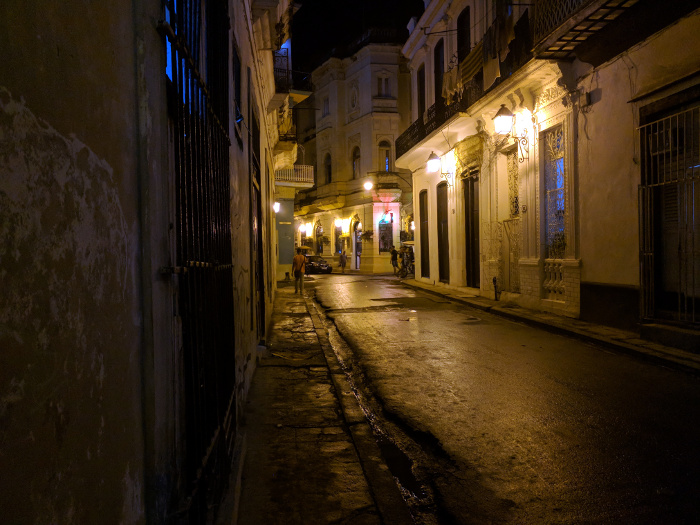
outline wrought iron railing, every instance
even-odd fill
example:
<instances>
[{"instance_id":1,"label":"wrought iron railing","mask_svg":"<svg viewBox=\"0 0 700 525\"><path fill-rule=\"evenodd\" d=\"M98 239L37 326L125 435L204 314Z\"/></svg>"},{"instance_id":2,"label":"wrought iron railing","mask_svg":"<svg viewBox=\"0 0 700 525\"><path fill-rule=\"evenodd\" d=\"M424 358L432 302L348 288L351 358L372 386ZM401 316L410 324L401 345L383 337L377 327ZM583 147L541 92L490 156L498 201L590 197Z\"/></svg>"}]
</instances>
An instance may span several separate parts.
<instances>
[{"instance_id":1,"label":"wrought iron railing","mask_svg":"<svg viewBox=\"0 0 700 525\"><path fill-rule=\"evenodd\" d=\"M400 157L445 123L450 118L458 112L464 112L487 93L508 79L519 69L532 58L531 48L532 42L530 32L529 17L527 11L517 22L514 29L515 38L510 45L510 52L500 65L500 77L485 91L483 85L483 70L479 71L469 82L462 86L462 91L455 96L452 104L447 105L442 98L427 110L425 118L421 116L406 129L395 141L396 157Z\"/></svg>"},{"instance_id":2,"label":"wrought iron railing","mask_svg":"<svg viewBox=\"0 0 700 525\"><path fill-rule=\"evenodd\" d=\"M533 38L534 42L539 42L549 35L567 20L586 6L592 3L593 0L538 0L535 4L533 26Z\"/></svg>"},{"instance_id":3,"label":"wrought iron railing","mask_svg":"<svg viewBox=\"0 0 700 525\"><path fill-rule=\"evenodd\" d=\"M446 105L442 100L428 108L425 119L422 115L408 127L395 141L396 157L399 158L435 130L440 128L447 120L457 113L464 111L483 95L483 81L481 71L468 84L461 93L455 97L452 104Z\"/></svg>"}]
</instances>

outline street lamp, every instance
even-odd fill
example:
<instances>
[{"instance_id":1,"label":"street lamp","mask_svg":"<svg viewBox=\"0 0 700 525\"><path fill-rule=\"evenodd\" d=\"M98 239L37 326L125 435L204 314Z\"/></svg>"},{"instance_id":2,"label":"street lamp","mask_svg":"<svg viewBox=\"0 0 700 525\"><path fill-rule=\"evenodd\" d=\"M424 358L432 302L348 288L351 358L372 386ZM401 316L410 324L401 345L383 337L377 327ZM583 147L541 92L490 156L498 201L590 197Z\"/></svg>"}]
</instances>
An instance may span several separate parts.
<instances>
[{"instance_id":1,"label":"street lamp","mask_svg":"<svg viewBox=\"0 0 700 525\"><path fill-rule=\"evenodd\" d=\"M453 186L453 173L449 171L443 172L442 169L442 163L441 159L438 155L433 152L432 151L427 160L426 165L426 172L433 173L440 172L440 176L446 181L448 186Z\"/></svg>"},{"instance_id":2,"label":"street lamp","mask_svg":"<svg viewBox=\"0 0 700 525\"><path fill-rule=\"evenodd\" d=\"M273 206L273 210L276 214L277 213L280 211L280 203L278 202L274 202Z\"/></svg>"},{"instance_id":3,"label":"street lamp","mask_svg":"<svg viewBox=\"0 0 700 525\"><path fill-rule=\"evenodd\" d=\"M373 183L370 181L366 181L363 186L366 191L370 191L373 187Z\"/></svg>"},{"instance_id":4,"label":"street lamp","mask_svg":"<svg viewBox=\"0 0 700 525\"><path fill-rule=\"evenodd\" d=\"M514 121L514 115L511 111L506 108L505 104L501 104L500 108L497 112L493 120L494 120L495 133L501 135L509 135L512 129Z\"/></svg>"},{"instance_id":5,"label":"street lamp","mask_svg":"<svg viewBox=\"0 0 700 525\"><path fill-rule=\"evenodd\" d=\"M501 106L494 117L494 123L495 133L499 135L504 135L503 139L497 144L497 148L502 147L511 136L518 146L519 163L529 159L529 141L527 135L527 128L523 128L522 135L518 135L512 131L515 123L515 116L511 111L506 108L505 104L501 104Z\"/></svg>"},{"instance_id":6,"label":"street lamp","mask_svg":"<svg viewBox=\"0 0 700 525\"><path fill-rule=\"evenodd\" d=\"M433 152L429 156L426 164L426 168L427 172L431 173L435 173L439 170L441 166L440 157Z\"/></svg>"}]
</instances>

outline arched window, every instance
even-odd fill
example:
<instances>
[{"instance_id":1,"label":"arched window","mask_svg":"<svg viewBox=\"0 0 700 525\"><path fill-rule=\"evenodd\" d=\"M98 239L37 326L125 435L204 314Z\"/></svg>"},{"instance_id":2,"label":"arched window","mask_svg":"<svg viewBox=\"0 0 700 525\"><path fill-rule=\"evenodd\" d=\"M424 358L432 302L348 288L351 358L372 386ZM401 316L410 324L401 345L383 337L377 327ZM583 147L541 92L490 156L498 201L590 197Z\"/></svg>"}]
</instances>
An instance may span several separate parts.
<instances>
[{"instance_id":1,"label":"arched window","mask_svg":"<svg viewBox=\"0 0 700 525\"><path fill-rule=\"evenodd\" d=\"M327 153L324 160L325 178L325 183L328 184L332 182L332 168L331 157L329 153Z\"/></svg>"},{"instance_id":2,"label":"arched window","mask_svg":"<svg viewBox=\"0 0 700 525\"><path fill-rule=\"evenodd\" d=\"M359 178L360 176L360 159L361 161L360 151L359 147L354 147L352 154L352 174L354 179Z\"/></svg>"},{"instance_id":3,"label":"arched window","mask_svg":"<svg viewBox=\"0 0 700 525\"><path fill-rule=\"evenodd\" d=\"M444 58L444 41L441 39L436 45L434 49L433 61L434 75L434 85L435 89L434 96L435 103L442 103L443 101L442 95L443 79L445 71Z\"/></svg>"},{"instance_id":4,"label":"arched window","mask_svg":"<svg viewBox=\"0 0 700 525\"><path fill-rule=\"evenodd\" d=\"M381 141L379 144L379 170L381 171L388 172L392 171L391 152L391 144L387 141Z\"/></svg>"}]
</instances>

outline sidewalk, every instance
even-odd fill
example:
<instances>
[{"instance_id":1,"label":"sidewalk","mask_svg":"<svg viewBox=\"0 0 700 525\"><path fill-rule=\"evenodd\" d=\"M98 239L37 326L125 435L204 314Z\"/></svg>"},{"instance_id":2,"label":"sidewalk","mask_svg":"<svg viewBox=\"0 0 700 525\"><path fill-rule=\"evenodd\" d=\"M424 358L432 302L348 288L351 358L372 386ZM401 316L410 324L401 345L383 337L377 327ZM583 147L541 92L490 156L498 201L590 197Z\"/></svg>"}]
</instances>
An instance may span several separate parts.
<instances>
[{"instance_id":1,"label":"sidewalk","mask_svg":"<svg viewBox=\"0 0 700 525\"><path fill-rule=\"evenodd\" d=\"M663 366L667 366L696 374L700 372L700 354L682 350L660 344L641 338L637 333L591 323L550 313L531 310L511 303L492 300L472 293L469 289L442 285L438 287L411 279L406 279L401 282L408 286L451 299L457 302L547 330L567 335L639 357L653 361Z\"/></svg>"},{"instance_id":2,"label":"sidewalk","mask_svg":"<svg viewBox=\"0 0 700 525\"><path fill-rule=\"evenodd\" d=\"M392 476L386 468L371 430L328 341L327 334L309 297L294 294L293 287L281 285L277 290L266 356L259 361L249 396L241 431L245 433L240 494L234 510L218 523L246 525L301 524L351 524L355 525L410 524L412 520Z\"/></svg>"}]
</instances>

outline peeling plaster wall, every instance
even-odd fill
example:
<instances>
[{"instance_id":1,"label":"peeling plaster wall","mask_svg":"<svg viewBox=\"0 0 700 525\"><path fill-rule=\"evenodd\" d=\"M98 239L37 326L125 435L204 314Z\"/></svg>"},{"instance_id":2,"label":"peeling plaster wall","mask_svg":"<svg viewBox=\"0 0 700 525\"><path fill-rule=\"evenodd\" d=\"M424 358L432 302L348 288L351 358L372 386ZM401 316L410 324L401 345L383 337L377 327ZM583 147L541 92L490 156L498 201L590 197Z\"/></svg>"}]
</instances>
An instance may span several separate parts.
<instances>
[{"instance_id":1,"label":"peeling plaster wall","mask_svg":"<svg viewBox=\"0 0 700 525\"><path fill-rule=\"evenodd\" d=\"M5 0L0 6L0 203L0 470L0 520L4 523L139 523L145 521L141 371L143 314L140 293L139 196L137 180L136 140L138 136L135 97L132 4L101 6L74 2Z\"/></svg>"},{"instance_id":2,"label":"peeling plaster wall","mask_svg":"<svg viewBox=\"0 0 700 525\"><path fill-rule=\"evenodd\" d=\"M167 127L164 44L155 27L163 9L159 0L111 4L50 0L6 0L0 3L0 242L0 494L0 523L125 523L164 522L185 483L181 475L185 448L178 320L174 315L177 280L158 274L158 267L174 265L173 194ZM269 325L275 286L270 232L272 191L267 166L272 165L265 116L266 96L256 70L259 66L251 48L251 27L242 2L231 4L232 32L241 50L245 123L241 129L242 149L232 131L230 150L235 342L237 414L241 415L255 368L258 340L252 310L249 142L247 66L252 68L252 88L261 126L261 199L266 310L265 326Z\"/></svg>"},{"instance_id":3,"label":"peeling plaster wall","mask_svg":"<svg viewBox=\"0 0 700 525\"><path fill-rule=\"evenodd\" d=\"M125 212L113 168L75 137L65 137L41 120L4 88L0 88L0 225L0 277L4 294L0 309L0 461L3 501L13 503L2 515L12 523L31 521L46 523L89 522L96 509L136 517L141 511L141 487L139 458L138 417L134 396L139 394L138 311L133 308L135 225Z\"/></svg>"}]
</instances>

